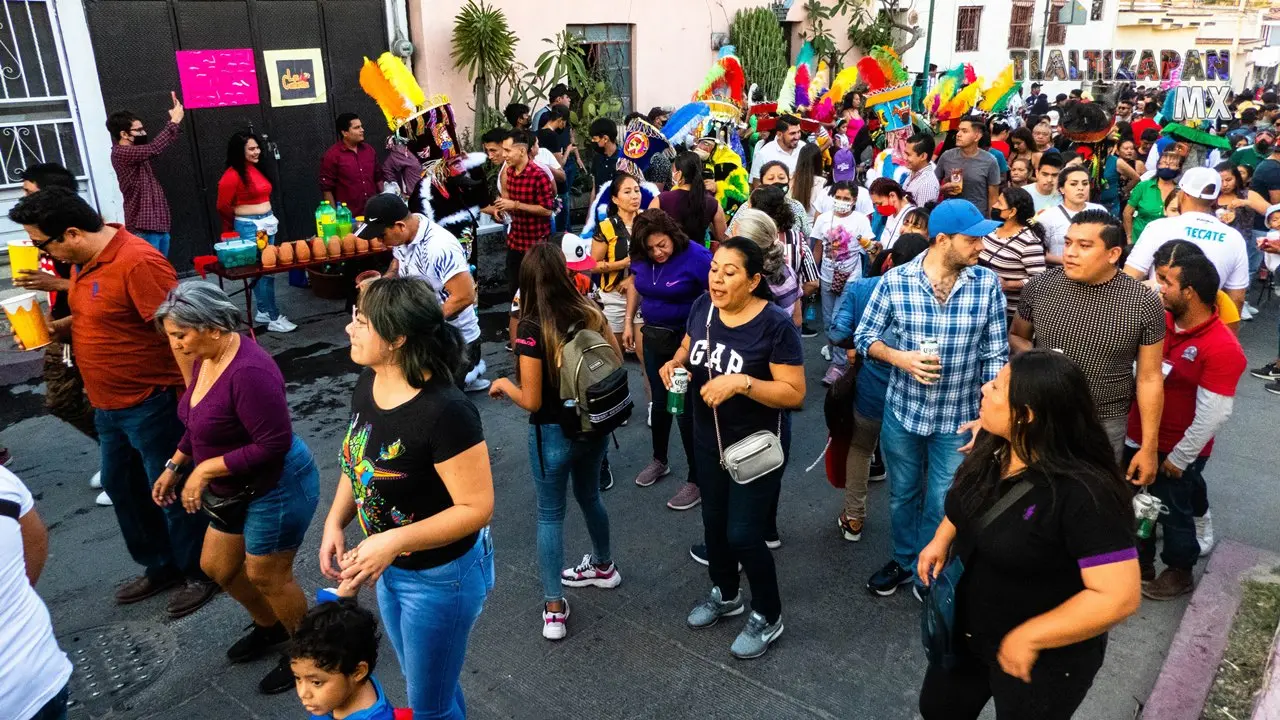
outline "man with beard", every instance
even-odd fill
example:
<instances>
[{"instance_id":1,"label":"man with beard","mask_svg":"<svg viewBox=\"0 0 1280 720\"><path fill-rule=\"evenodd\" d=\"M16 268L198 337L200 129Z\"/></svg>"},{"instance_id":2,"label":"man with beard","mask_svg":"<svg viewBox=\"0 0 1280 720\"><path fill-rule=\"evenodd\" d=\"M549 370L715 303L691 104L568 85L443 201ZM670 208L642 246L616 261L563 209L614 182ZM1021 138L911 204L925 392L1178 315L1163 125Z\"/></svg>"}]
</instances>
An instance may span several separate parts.
<instances>
[{"instance_id":1,"label":"man with beard","mask_svg":"<svg viewBox=\"0 0 1280 720\"><path fill-rule=\"evenodd\" d=\"M1162 405L1161 349L1165 334L1164 311L1154 293L1117 267L1126 243L1121 222L1096 205L1075 215L1067 229L1062 268L1051 268L1031 279L1024 288L1010 334L1011 350L1019 353L1035 347L1061 351L1078 364L1085 375L1100 418L1118 461L1122 455L1130 405L1136 397L1141 424L1141 447L1128 466L1128 477L1137 484L1150 484L1157 470L1156 443ZM1132 370L1137 362L1137 381Z\"/></svg>"},{"instance_id":2,"label":"man with beard","mask_svg":"<svg viewBox=\"0 0 1280 720\"><path fill-rule=\"evenodd\" d=\"M1213 438L1231 414L1238 382L1246 367L1246 357L1233 332L1223 324L1214 308L1219 278L1213 263L1193 244L1174 240L1158 249L1155 268L1162 304L1167 310L1163 361L1170 369L1163 381L1164 404L1159 424L1158 443L1159 470L1149 491L1169 509L1157 519L1163 526L1163 571L1157 576L1154 569L1155 537L1138 541L1143 595L1152 600L1170 600L1193 590L1192 569L1198 557L1208 551L1197 542L1198 515L1207 518L1207 493L1202 473L1213 447ZM1131 454L1142 431L1135 412L1130 414L1126 452Z\"/></svg>"},{"instance_id":3,"label":"man with beard","mask_svg":"<svg viewBox=\"0 0 1280 720\"><path fill-rule=\"evenodd\" d=\"M1258 165L1270 155L1275 141L1275 133L1273 129L1268 128L1255 132L1253 144L1237 150L1230 156L1230 162L1237 167L1247 167L1251 174L1255 171Z\"/></svg>"},{"instance_id":4,"label":"man with beard","mask_svg":"<svg viewBox=\"0 0 1280 720\"><path fill-rule=\"evenodd\" d=\"M119 111L108 117L107 128L112 137L111 161L124 199L125 226L129 231L142 238L167 257L169 251L171 220L166 196L155 175L151 160L174 144L177 139L185 111L175 94L171 91L172 106L169 112L169 120L152 143L141 119L130 111Z\"/></svg>"}]
</instances>

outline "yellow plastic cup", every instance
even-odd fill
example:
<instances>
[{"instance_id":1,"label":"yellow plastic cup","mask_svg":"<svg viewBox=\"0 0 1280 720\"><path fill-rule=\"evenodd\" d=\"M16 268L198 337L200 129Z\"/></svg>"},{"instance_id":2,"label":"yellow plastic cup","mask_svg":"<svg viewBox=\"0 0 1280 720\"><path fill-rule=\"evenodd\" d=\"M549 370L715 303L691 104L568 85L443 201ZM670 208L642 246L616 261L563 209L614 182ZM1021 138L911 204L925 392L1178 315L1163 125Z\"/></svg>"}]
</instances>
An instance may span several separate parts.
<instances>
[{"instance_id":1,"label":"yellow plastic cup","mask_svg":"<svg viewBox=\"0 0 1280 720\"><path fill-rule=\"evenodd\" d=\"M24 272L38 272L40 251L28 240L10 240L7 244L11 273L14 278Z\"/></svg>"},{"instance_id":2,"label":"yellow plastic cup","mask_svg":"<svg viewBox=\"0 0 1280 720\"><path fill-rule=\"evenodd\" d=\"M13 329L14 333L27 351L36 350L50 344L51 339L42 309L35 292L31 292L0 300L0 305Z\"/></svg>"}]
</instances>

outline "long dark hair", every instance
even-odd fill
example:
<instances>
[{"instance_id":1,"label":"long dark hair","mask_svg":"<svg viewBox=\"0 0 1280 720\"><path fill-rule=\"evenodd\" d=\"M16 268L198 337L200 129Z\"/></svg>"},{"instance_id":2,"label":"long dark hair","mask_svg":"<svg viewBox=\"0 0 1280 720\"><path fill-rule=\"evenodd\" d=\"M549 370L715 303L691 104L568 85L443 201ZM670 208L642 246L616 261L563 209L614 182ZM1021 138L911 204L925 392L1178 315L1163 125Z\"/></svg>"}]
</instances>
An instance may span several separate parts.
<instances>
[{"instance_id":1,"label":"long dark hair","mask_svg":"<svg viewBox=\"0 0 1280 720\"><path fill-rule=\"evenodd\" d=\"M759 276L760 280L752 292L754 296L769 301L773 301L773 294L764 273L764 251L751 239L744 237L732 237L719 244L719 248L737 252L744 257L744 269L748 276Z\"/></svg>"},{"instance_id":2,"label":"long dark hair","mask_svg":"<svg viewBox=\"0 0 1280 720\"><path fill-rule=\"evenodd\" d=\"M519 278L521 321L528 320L539 327L548 368L559 367L559 352L565 335L571 326L580 323L584 328L605 334L608 328L602 312L581 294L571 279L561 247L562 234L552 237L550 242L540 243L527 251L520 267ZM550 372L551 385L558 385L558 373Z\"/></svg>"},{"instance_id":3,"label":"long dark hair","mask_svg":"<svg viewBox=\"0 0 1280 720\"><path fill-rule=\"evenodd\" d=\"M683 183L689 186L689 196L688 200L692 217L697 227L705 229L710 223L711 219L706 217L704 196L705 192L703 172L703 161L697 153L689 151L678 154L672 164L673 169L681 172Z\"/></svg>"},{"instance_id":4,"label":"long dark hair","mask_svg":"<svg viewBox=\"0 0 1280 720\"><path fill-rule=\"evenodd\" d=\"M1228 172L1233 176L1235 183L1235 194L1240 197L1247 197L1249 188L1248 184L1244 180L1239 169L1235 164L1229 161L1222 161L1214 169L1219 172Z\"/></svg>"},{"instance_id":5,"label":"long dark hair","mask_svg":"<svg viewBox=\"0 0 1280 720\"><path fill-rule=\"evenodd\" d=\"M426 281L415 277L390 277L376 280L365 286L359 297L358 308L378 336L388 343L403 339L403 344L393 351L407 382L414 388L425 388L429 377L453 384L462 365L464 343L460 331L447 322L435 292Z\"/></svg>"},{"instance_id":6,"label":"long dark hair","mask_svg":"<svg viewBox=\"0 0 1280 720\"><path fill-rule=\"evenodd\" d=\"M1034 153L1036 146L1033 134L1030 129L1024 126L1011 131L1008 141L1010 147L1011 153L1018 153L1013 144L1013 140L1022 140L1027 153Z\"/></svg>"},{"instance_id":7,"label":"long dark hair","mask_svg":"<svg viewBox=\"0 0 1280 720\"><path fill-rule=\"evenodd\" d=\"M1029 193L1024 189L1010 186L1004 189L1001 193L1009 208L1015 211L1015 220L1021 225L1027 228L1038 240L1042 246L1047 242L1044 228L1035 218L1036 213L1033 200Z\"/></svg>"},{"instance_id":8,"label":"long dark hair","mask_svg":"<svg viewBox=\"0 0 1280 720\"><path fill-rule=\"evenodd\" d=\"M816 143L807 143L801 147L797 162L796 169L792 177L791 196L802 204L806 212L812 212L811 200L813 188L817 177L821 176L823 167L822 151Z\"/></svg>"},{"instance_id":9,"label":"long dark hair","mask_svg":"<svg viewBox=\"0 0 1280 720\"><path fill-rule=\"evenodd\" d=\"M796 221L794 213L790 205L787 201L787 193L781 187L763 186L753 191L750 197L751 207L758 209L768 214L777 226L780 233L785 233L793 227Z\"/></svg>"},{"instance_id":10,"label":"long dark hair","mask_svg":"<svg viewBox=\"0 0 1280 720\"><path fill-rule=\"evenodd\" d=\"M957 471L951 492L956 493L964 514L974 518L996 496L1009 453L1016 452L1029 469L1047 478L1051 488L1063 483L1083 483L1098 507L1127 515L1131 495L1094 405L1084 374L1076 364L1061 352L1035 349L1014 356L1010 363L1008 402L1011 414L1011 441L981 430L974 447Z\"/></svg>"},{"instance_id":11,"label":"long dark hair","mask_svg":"<svg viewBox=\"0 0 1280 720\"><path fill-rule=\"evenodd\" d=\"M617 216L618 210L616 200L625 182L629 180L634 183L639 187L640 181L633 176L623 173L616 175L610 186L607 208L608 215L612 217Z\"/></svg>"},{"instance_id":12,"label":"long dark hair","mask_svg":"<svg viewBox=\"0 0 1280 720\"><path fill-rule=\"evenodd\" d=\"M265 155L266 148L262 138L250 129L238 131L232 134L227 143L226 167L235 169L243 182L247 184L249 180L247 175L248 163L245 157L245 147L250 139L254 140ZM261 156L256 168L274 184L274 178L267 172Z\"/></svg>"}]
</instances>

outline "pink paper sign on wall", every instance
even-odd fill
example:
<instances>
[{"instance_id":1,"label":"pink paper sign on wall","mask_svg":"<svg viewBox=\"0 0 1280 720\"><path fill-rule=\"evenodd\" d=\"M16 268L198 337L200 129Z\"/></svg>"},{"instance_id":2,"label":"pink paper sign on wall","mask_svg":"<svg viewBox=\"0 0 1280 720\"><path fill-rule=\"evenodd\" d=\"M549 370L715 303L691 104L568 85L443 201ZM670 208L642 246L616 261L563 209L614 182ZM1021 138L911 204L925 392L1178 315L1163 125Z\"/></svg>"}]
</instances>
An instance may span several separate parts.
<instances>
[{"instance_id":1,"label":"pink paper sign on wall","mask_svg":"<svg viewBox=\"0 0 1280 720\"><path fill-rule=\"evenodd\" d=\"M188 109L258 104L259 98L254 52L251 48L238 49L200 50L184 50L175 52L182 92L182 101Z\"/></svg>"}]
</instances>

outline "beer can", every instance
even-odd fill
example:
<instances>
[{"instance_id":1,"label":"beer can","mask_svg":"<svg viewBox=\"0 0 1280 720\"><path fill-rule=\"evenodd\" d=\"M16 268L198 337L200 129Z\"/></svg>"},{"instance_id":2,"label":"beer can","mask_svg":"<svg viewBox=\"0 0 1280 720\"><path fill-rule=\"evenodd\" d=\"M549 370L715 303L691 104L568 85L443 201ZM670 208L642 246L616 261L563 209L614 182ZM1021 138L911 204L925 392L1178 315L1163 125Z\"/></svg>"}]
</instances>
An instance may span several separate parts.
<instances>
[{"instance_id":1,"label":"beer can","mask_svg":"<svg viewBox=\"0 0 1280 720\"><path fill-rule=\"evenodd\" d=\"M930 338L920 341L920 351L927 356L939 357L940 349L938 341L935 339Z\"/></svg>"}]
</instances>

